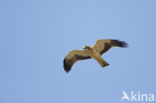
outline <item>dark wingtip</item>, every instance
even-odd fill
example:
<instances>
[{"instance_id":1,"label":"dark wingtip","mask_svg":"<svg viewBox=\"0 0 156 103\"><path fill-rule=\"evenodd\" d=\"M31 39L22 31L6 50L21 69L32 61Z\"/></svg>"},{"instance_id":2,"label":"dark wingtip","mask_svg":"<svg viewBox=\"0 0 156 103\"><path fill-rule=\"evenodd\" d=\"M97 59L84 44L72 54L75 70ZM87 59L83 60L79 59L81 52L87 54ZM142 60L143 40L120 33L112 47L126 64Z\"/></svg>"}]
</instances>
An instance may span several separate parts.
<instances>
[{"instance_id":1,"label":"dark wingtip","mask_svg":"<svg viewBox=\"0 0 156 103\"><path fill-rule=\"evenodd\" d=\"M66 57L64 60L64 69L67 74L69 72L71 68L69 64L68 66L68 63L66 63Z\"/></svg>"},{"instance_id":2,"label":"dark wingtip","mask_svg":"<svg viewBox=\"0 0 156 103\"><path fill-rule=\"evenodd\" d=\"M120 43L120 47L125 48L129 47L128 46L128 44L124 41L119 41Z\"/></svg>"},{"instance_id":3,"label":"dark wingtip","mask_svg":"<svg viewBox=\"0 0 156 103\"><path fill-rule=\"evenodd\" d=\"M113 40L112 39L112 43L114 46L118 46L123 48L127 48L128 47L128 43L124 42L126 41Z\"/></svg>"}]
</instances>

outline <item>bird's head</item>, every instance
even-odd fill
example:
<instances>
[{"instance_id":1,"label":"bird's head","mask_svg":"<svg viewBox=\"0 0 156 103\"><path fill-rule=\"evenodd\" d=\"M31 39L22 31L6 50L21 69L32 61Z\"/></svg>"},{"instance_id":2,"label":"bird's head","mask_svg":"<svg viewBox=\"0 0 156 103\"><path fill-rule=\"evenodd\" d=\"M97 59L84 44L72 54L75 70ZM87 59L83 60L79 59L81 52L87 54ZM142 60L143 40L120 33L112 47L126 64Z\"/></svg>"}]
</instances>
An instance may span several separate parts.
<instances>
[{"instance_id":1,"label":"bird's head","mask_svg":"<svg viewBox=\"0 0 156 103\"><path fill-rule=\"evenodd\" d=\"M84 48L83 49L87 50L91 50L91 47L86 45L82 47Z\"/></svg>"}]
</instances>

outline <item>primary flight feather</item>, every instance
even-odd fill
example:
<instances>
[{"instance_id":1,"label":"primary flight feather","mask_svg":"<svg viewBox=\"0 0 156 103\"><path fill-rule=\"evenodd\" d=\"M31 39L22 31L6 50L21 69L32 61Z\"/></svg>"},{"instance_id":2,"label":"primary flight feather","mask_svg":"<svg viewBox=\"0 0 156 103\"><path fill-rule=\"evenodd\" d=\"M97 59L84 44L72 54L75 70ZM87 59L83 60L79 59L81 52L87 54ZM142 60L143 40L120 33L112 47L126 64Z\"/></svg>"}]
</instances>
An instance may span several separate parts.
<instances>
[{"instance_id":1,"label":"primary flight feather","mask_svg":"<svg viewBox=\"0 0 156 103\"><path fill-rule=\"evenodd\" d=\"M96 41L96 43L93 47L89 46L84 46L84 48L83 46L84 50L74 50L70 51L66 57L65 56L64 63L64 70L67 72L69 72L71 69L74 63L75 63L80 60L83 60L93 58L103 67L110 65L101 57L102 54L106 52L112 47L120 47L124 48L129 46L128 45L125 41L114 40L110 39L100 39Z\"/></svg>"}]
</instances>

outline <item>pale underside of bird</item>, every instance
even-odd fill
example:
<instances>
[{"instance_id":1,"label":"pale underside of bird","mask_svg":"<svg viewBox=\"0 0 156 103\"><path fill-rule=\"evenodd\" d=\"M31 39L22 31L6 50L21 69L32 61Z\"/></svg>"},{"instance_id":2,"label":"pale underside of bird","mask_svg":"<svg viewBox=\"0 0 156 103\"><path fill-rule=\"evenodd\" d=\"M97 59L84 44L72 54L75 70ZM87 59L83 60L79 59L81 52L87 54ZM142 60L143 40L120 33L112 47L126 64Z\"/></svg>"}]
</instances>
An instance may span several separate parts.
<instances>
[{"instance_id":1,"label":"pale underside of bird","mask_svg":"<svg viewBox=\"0 0 156 103\"><path fill-rule=\"evenodd\" d=\"M69 72L71 69L74 63L75 64L77 61L82 60L93 58L102 66L100 67L104 67L110 65L100 56L104 53L107 52L110 48L115 47L120 47L124 48L128 47L128 44L124 41L115 40L109 39L100 39L98 40L97 40L95 45L93 46L86 46L86 44L83 48L83 50L74 50L70 51L66 57L65 56L64 63L64 70L67 72Z\"/></svg>"}]
</instances>

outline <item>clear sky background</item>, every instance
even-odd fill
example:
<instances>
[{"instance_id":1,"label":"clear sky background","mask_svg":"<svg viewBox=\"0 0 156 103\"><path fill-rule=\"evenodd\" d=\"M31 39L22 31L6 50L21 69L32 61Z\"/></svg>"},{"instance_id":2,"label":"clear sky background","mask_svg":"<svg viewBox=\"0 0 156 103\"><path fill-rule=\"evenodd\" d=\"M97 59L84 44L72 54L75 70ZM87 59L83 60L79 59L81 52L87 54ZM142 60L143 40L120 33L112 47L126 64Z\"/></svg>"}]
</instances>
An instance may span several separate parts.
<instances>
[{"instance_id":1,"label":"clear sky background","mask_svg":"<svg viewBox=\"0 0 156 103\"><path fill-rule=\"evenodd\" d=\"M1 0L0 3L0 103L121 103L120 99L122 95L123 90L129 93L133 91L137 93L139 91L142 93L152 93L156 95L156 26L156 0ZM75 49L82 49L83 45L94 45L97 39L102 39L100 38L109 39L118 39L129 43L129 48L113 48L102 56L111 65L105 68L101 68L99 64L93 59L83 61L76 63L68 74L63 70L63 60L70 50Z\"/></svg>"}]
</instances>

